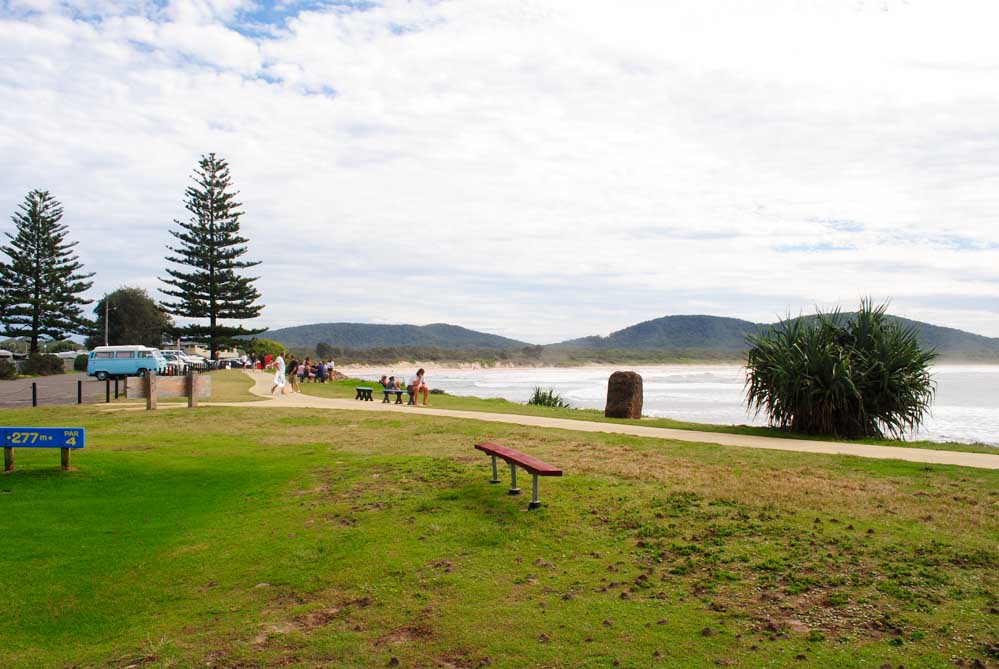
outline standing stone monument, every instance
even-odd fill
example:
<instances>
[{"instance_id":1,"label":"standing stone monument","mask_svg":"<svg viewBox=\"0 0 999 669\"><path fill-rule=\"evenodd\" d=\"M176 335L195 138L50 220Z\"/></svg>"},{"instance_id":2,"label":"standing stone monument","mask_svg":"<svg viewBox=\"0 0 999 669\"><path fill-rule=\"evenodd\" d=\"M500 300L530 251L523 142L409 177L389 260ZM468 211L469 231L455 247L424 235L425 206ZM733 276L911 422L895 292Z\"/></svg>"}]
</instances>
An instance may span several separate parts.
<instances>
[{"instance_id":1,"label":"standing stone monument","mask_svg":"<svg viewBox=\"0 0 999 669\"><path fill-rule=\"evenodd\" d=\"M616 371L609 377L607 399L605 410L605 416L611 418L631 418L636 419L641 418L643 405L643 383L642 378L638 373L632 372Z\"/></svg>"}]
</instances>

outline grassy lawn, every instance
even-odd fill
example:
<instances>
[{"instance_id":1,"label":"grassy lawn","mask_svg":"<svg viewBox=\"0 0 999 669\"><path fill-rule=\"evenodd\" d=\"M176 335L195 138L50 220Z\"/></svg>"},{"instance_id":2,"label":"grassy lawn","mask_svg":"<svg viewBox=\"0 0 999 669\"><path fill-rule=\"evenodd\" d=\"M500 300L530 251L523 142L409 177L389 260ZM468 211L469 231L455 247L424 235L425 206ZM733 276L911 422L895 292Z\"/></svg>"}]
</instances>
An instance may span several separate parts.
<instances>
[{"instance_id":1,"label":"grassy lawn","mask_svg":"<svg viewBox=\"0 0 999 669\"><path fill-rule=\"evenodd\" d=\"M201 398L201 402L255 402L264 399L253 395L249 392L255 382L243 370L219 370L210 372L212 391L210 398ZM145 405L145 399L127 399L122 396L116 402L120 404L126 404ZM186 403L187 399L183 397L161 398L158 402L169 403ZM129 388L134 384L141 383L140 379L129 379Z\"/></svg>"},{"instance_id":2,"label":"grassy lawn","mask_svg":"<svg viewBox=\"0 0 999 669\"><path fill-rule=\"evenodd\" d=\"M101 414L94 406L2 411L4 424L84 425L89 446L73 456L78 471L60 472L55 450L17 450L18 471L0 477L0 630L0 667L18 667L614 667L907 667L995 666L999 659L999 472L843 457L775 452L397 414L246 408ZM566 477L542 481L543 509L527 513L526 500L488 483L488 459L471 447L481 440L496 440L565 467Z\"/></svg>"},{"instance_id":3,"label":"grassy lawn","mask_svg":"<svg viewBox=\"0 0 999 669\"><path fill-rule=\"evenodd\" d=\"M466 396L446 395L430 395L429 404L435 408L551 417L567 419L631 424L653 427L782 438L832 441L831 437L791 434L767 427L719 425L679 421L666 418L645 418L641 420L607 419L602 411L593 409L558 409L521 404L498 398L486 399ZM901 441L867 439L851 441L853 443L872 444L954 451L999 454L999 448L979 444L943 443L928 441ZM348 379L325 384L311 383L301 384L302 392L314 396L352 399L355 394L355 386L363 385L380 387L377 383L356 379ZM381 398L381 391L376 389L375 398Z\"/></svg>"},{"instance_id":4,"label":"grassy lawn","mask_svg":"<svg viewBox=\"0 0 999 669\"><path fill-rule=\"evenodd\" d=\"M210 373L212 380L212 393L210 399L201 401L220 402L251 402L263 399L250 394L249 390L254 384L253 380L242 370L218 370Z\"/></svg>"}]
</instances>

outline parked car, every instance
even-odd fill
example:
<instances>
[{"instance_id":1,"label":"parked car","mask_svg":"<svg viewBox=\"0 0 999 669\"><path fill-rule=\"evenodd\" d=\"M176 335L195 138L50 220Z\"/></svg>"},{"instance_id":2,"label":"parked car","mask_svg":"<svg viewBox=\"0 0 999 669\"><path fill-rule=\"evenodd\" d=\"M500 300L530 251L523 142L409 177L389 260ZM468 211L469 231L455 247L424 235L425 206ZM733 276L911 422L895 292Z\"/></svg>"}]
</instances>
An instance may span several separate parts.
<instances>
[{"instance_id":1,"label":"parked car","mask_svg":"<svg viewBox=\"0 0 999 669\"><path fill-rule=\"evenodd\" d=\"M202 356L197 355L193 354L184 354L190 365L196 365L203 369L207 368L208 364L208 360Z\"/></svg>"},{"instance_id":2,"label":"parked car","mask_svg":"<svg viewBox=\"0 0 999 669\"><path fill-rule=\"evenodd\" d=\"M166 360L157 349L139 345L124 345L122 346L99 346L89 353L87 372L88 376L93 376L102 381L110 377L143 376L149 371L164 372L167 364Z\"/></svg>"},{"instance_id":3,"label":"parked car","mask_svg":"<svg viewBox=\"0 0 999 669\"><path fill-rule=\"evenodd\" d=\"M186 356L180 350L160 350L160 354L166 359L168 368L175 374L181 375L186 374L190 365Z\"/></svg>"}]
</instances>

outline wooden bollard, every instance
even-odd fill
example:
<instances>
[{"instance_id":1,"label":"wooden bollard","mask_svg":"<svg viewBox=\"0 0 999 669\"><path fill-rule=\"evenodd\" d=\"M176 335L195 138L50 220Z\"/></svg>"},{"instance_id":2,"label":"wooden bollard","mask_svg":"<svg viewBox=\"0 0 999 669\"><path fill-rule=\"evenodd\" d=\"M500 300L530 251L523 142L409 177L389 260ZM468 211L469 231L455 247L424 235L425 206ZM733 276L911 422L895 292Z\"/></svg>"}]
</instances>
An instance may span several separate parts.
<instances>
[{"instance_id":1,"label":"wooden bollard","mask_svg":"<svg viewBox=\"0 0 999 669\"><path fill-rule=\"evenodd\" d=\"M70 470L70 448L61 448L61 466L62 470L66 471Z\"/></svg>"},{"instance_id":2,"label":"wooden bollard","mask_svg":"<svg viewBox=\"0 0 999 669\"><path fill-rule=\"evenodd\" d=\"M198 386L199 376L196 371L192 370L188 372L187 379L188 407L191 408L196 408L198 405Z\"/></svg>"},{"instance_id":3,"label":"wooden bollard","mask_svg":"<svg viewBox=\"0 0 999 669\"><path fill-rule=\"evenodd\" d=\"M4 450L4 471L9 472L14 470L14 463L13 448L5 447Z\"/></svg>"},{"instance_id":4,"label":"wooden bollard","mask_svg":"<svg viewBox=\"0 0 999 669\"><path fill-rule=\"evenodd\" d=\"M156 377L156 372L150 370L146 372L144 381L146 394L147 406L147 410L154 410L157 408Z\"/></svg>"}]
</instances>

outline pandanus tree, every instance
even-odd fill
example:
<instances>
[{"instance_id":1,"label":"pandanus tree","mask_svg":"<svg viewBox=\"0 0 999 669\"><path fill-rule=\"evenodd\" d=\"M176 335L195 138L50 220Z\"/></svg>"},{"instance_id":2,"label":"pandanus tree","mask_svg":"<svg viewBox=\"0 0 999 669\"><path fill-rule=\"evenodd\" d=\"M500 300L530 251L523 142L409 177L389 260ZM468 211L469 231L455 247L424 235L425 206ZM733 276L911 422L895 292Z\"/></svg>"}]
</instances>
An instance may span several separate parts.
<instances>
[{"instance_id":1,"label":"pandanus tree","mask_svg":"<svg viewBox=\"0 0 999 669\"><path fill-rule=\"evenodd\" d=\"M871 300L864 300L857 314L818 314L814 319L784 319L761 334L748 336L746 396L750 410L768 415L771 426L791 432L851 438L901 438L921 425L936 392L929 369L937 353L920 347L915 331L887 315L885 305L875 306Z\"/></svg>"}]
</instances>

